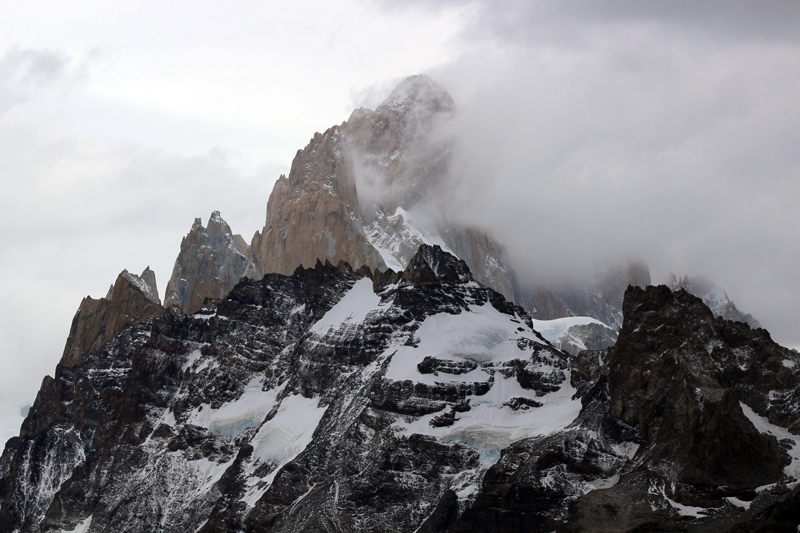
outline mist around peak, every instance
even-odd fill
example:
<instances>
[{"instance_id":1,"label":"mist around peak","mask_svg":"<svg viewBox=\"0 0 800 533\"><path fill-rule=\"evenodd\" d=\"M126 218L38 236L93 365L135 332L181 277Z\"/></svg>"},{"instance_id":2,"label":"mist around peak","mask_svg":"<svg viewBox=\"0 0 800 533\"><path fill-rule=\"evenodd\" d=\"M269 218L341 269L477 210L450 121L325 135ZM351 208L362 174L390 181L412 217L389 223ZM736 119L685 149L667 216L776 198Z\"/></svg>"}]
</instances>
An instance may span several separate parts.
<instances>
[{"instance_id":1,"label":"mist around peak","mask_svg":"<svg viewBox=\"0 0 800 533\"><path fill-rule=\"evenodd\" d=\"M767 2L759 9L740 3L735 10L722 3L606 2L587 7L573 2L417 2L413 7L433 12L461 5L467 23L457 39L460 56L425 72L451 95L456 106L448 122L448 171L427 211L447 221L479 227L504 244L522 284L567 285L635 258L649 264L655 283L666 283L670 272L697 272L719 284L740 309L754 316L782 342L798 346L800 337L788 317L794 315L800 295L795 282L800 256L800 220L796 206L800 198L800 160L795 149L800 138L800 106L795 96L800 65L796 27L800 12L792 3Z\"/></svg>"}]
</instances>

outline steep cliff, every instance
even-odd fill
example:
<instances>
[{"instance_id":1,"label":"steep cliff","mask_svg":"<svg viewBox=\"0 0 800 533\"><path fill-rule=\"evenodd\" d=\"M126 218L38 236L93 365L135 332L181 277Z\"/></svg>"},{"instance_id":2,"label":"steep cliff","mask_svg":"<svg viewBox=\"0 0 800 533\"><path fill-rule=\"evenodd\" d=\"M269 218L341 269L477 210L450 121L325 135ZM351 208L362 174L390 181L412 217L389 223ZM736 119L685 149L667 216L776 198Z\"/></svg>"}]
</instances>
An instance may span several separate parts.
<instances>
[{"instance_id":1,"label":"steep cliff","mask_svg":"<svg viewBox=\"0 0 800 533\"><path fill-rule=\"evenodd\" d=\"M89 354L97 350L127 327L161 314L165 311L159 300L156 285L155 274L147 267L140 277L123 270L105 298L95 299L88 296L83 299L73 320L60 364L69 367L77 365Z\"/></svg>"},{"instance_id":2,"label":"steep cliff","mask_svg":"<svg viewBox=\"0 0 800 533\"><path fill-rule=\"evenodd\" d=\"M233 235L229 226L216 210L210 217L207 228L203 227L201 219L196 219L190 231L182 240L179 254L165 292L165 307L178 309L186 313L191 313L201 308L206 298L217 299L225 297L242 277L259 277L258 271L247 256L247 246L240 235Z\"/></svg>"}]
</instances>

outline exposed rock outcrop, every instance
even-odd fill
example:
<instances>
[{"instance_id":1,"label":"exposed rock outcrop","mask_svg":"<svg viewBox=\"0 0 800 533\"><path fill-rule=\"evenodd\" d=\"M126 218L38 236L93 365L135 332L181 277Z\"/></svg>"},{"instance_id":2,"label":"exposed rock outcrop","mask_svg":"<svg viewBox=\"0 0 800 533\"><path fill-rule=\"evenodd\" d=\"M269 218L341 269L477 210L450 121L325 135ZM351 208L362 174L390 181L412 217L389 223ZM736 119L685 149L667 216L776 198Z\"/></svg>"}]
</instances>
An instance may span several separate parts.
<instances>
[{"instance_id":1,"label":"exposed rock outcrop","mask_svg":"<svg viewBox=\"0 0 800 533\"><path fill-rule=\"evenodd\" d=\"M181 241L181 247L165 292L165 307L178 309L185 313L192 313L201 308L206 298L217 299L224 298L242 277L250 278L259 277L257 269L247 256L247 246L240 235L233 235L229 226L216 210L210 217L207 228L203 227L201 219L196 219L190 231Z\"/></svg>"},{"instance_id":2,"label":"exposed rock outcrop","mask_svg":"<svg viewBox=\"0 0 800 533\"><path fill-rule=\"evenodd\" d=\"M60 363L68 368L81 363L86 356L97 350L127 327L161 314L165 311L159 300L154 272L147 267L140 277L123 270L105 298L95 299L88 296L83 299L73 319L70 331Z\"/></svg>"}]
</instances>

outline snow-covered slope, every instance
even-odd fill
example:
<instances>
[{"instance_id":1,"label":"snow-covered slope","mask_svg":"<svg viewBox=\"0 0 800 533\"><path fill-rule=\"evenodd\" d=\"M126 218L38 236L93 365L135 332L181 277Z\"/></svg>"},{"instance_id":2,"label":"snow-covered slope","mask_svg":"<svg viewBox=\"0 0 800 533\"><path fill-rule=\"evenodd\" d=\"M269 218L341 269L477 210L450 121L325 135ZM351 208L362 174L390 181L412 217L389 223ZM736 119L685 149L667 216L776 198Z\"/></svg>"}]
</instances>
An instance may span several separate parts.
<instances>
[{"instance_id":1,"label":"snow-covered slope","mask_svg":"<svg viewBox=\"0 0 800 533\"><path fill-rule=\"evenodd\" d=\"M419 247L424 244L431 245L437 245L447 252L455 255L440 236L436 232L424 230L411 214L401 207L398 207L393 215L386 216L380 208L375 212L371 221L364 225L364 231L368 241L379 253L385 264L394 271L401 271L405 269L409 261Z\"/></svg>"}]
</instances>

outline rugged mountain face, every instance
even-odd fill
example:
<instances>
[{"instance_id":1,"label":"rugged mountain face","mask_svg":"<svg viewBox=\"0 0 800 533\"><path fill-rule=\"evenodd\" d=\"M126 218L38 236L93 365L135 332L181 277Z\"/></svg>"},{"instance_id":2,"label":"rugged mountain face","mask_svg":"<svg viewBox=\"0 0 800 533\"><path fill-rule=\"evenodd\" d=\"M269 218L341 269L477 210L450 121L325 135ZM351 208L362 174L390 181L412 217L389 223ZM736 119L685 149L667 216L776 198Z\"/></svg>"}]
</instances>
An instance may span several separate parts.
<instances>
[{"instance_id":1,"label":"rugged mountain face","mask_svg":"<svg viewBox=\"0 0 800 533\"><path fill-rule=\"evenodd\" d=\"M727 319L746 323L753 328L757 328L761 327L759 322L750 314L743 313L737 309L736 305L730 300L726 292L719 286L707 279L700 277L691 278L687 275L679 278L672 274L670 279L669 286L672 290L677 290L682 289L702 299L705 304L709 307L715 316Z\"/></svg>"},{"instance_id":2,"label":"rugged mountain face","mask_svg":"<svg viewBox=\"0 0 800 533\"><path fill-rule=\"evenodd\" d=\"M791 531L799 523L798 484L800 473L800 400L797 396L799 354L774 344L766 331L718 318L696 297L661 286L626 290L624 307L625 319L617 344L610 350L581 353L572 363L572 383L584 403L580 416L568 429L554 434L515 442L486 474L480 495L451 530L455 531L755 531Z\"/></svg>"},{"instance_id":3,"label":"rugged mountain face","mask_svg":"<svg viewBox=\"0 0 800 533\"><path fill-rule=\"evenodd\" d=\"M178 309L190 313L199 310L206 298L217 299L225 297L242 277L259 277L257 270L247 256L247 245L241 236L232 234L230 227L216 210L210 217L207 228L203 228L201 219L196 219L190 231L182 240L179 254L176 260L165 294L165 307Z\"/></svg>"},{"instance_id":4,"label":"rugged mountain face","mask_svg":"<svg viewBox=\"0 0 800 533\"><path fill-rule=\"evenodd\" d=\"M86 355L96 351L127 327L144 320L163 314L164 310L159 299L156 285L155 274L147 267L140 277L123 270L109 290L105 298L93 299L88 296L83 299L73 320L62 358L61 364L68 367L74 366L82 362Z\"/></svg>"},{"instance_id":5,"label":"rugged mountain face","mask_svg":"<svg viewBox=\"0 0 800 533\"><path fill-rule=\"evenodd\" d=\"M413 530L424 523L436 528L442 518L434 512L444 497L449 505L466 506L476 494L482 473L512 441L567 426L581 407L567 381L567 359L535 333L523 310L505 301L499 294L474 282L467 266L437 247L422 247L402 273L379 273L321 264L288 277L272 274L260 281L244 280L217 307L186 316L174 312L130 328L74 367L58 366L55 378L46 380L18 438L10 441L2 460L0 531L48 531L90 524L89 531L195 531L260 530L289 531L341 529L355 531Z\"/></svg>"},{"instance_id":6,"label":"rugged mountain face","mask_svg":"<svg viewBox=\"0 0 800 533\"><path fill-rule=\"evenodd\" d=\"M434 246L423 246L400 274L319 263L286 276L271 273L259 281L245 278L224 299L192 315L170 312L130 327L74 365L59 364L54 378L47 378L17 438L9 440L0 462L0 532L27 531L431 531L725 531L796 526L800 456L800 406L798 353L774 345L766 331L715 318L697 297L658 286L625 292L624 321L616 347L571 358L545 342L523 310L474 280L466 264Z\"/></svg>"},{"instance_id":7,"label":"rugged mountain face","mask_svg":"<svg viewBox=\"0 0 800 533\"><path fill-rule=\"evenodd\" d=\"M516 287L513 273L507 266L500 246L484 233L474 228L455 227L412 214L430 199L446 177L450 146L445 126L453 110L453 100L447 92L425 76L412 76L399 84L388 98L374 110L357 108L347 121L315 136L305 149L298 151L288 177L282 176L276 183L267 205L267 219L263 230L255 234L251 242L250 257L261 274L272 273L291 274L298 265L311 266L317 261L347 262L355 268L365 265L373 269L401 271L422 244L436 244L464 259L477 279L514 300Z\"/></svg>"}]
</instances>

